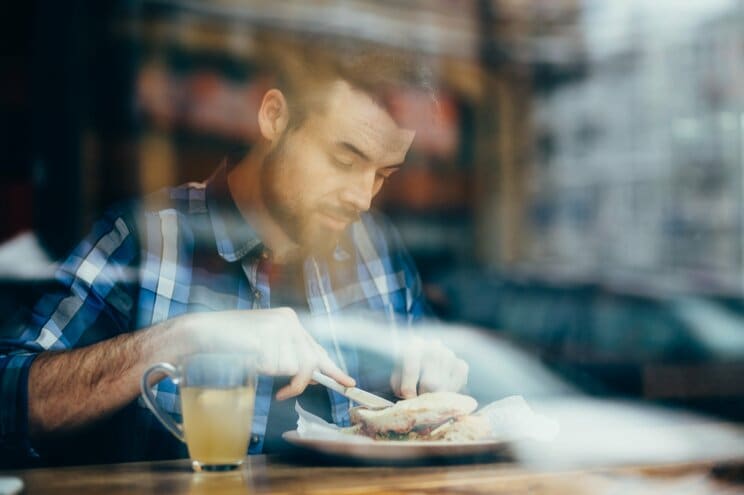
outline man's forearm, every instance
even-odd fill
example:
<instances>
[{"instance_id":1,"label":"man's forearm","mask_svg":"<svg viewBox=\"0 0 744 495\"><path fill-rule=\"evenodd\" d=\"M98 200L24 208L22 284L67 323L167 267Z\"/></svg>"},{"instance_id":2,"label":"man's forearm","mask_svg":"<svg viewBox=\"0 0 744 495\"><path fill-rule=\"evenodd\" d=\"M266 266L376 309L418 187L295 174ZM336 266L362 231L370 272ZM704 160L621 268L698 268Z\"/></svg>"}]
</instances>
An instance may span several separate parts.
<instances>
[{"instance_id":1,"label":"man's forearm","mask_svg":"<svg viewBox=\"0 0 744 495\"><path fill-rule=\"evenodd\" d=\"M147 367L160 361L175 362L181 357L194 352L216 352L243 353L254 358L258 373L270 375L289 375L294 377L290 384L277 394L285 399L301 393L309 381L313 370L317 369L347 386L354 386L354 380L338 368L322 348L302 326L295 312L287 307L262 310L242 310L186 314L137 332L126 334L83 348L68 351L40 353L31 364L28 380L28 402L29 432L34 440L53 433L63 433L87 425L120 409L138 396L140 379Z\"/></svg>"},{"instance_id":2,"label":"man's forearm","mask_svg":"<svg viewBox=\"0 0 744 495\"><path fill-rule=\"evenodd\" d=\"M28 388L28 408L29 432L32 437L38 438L51 433L64 433L84 426L113 413L134 399L139 394L139 381L146 368L155 362L172 358L167 351L172 346L165 344L175 323L173 319L148 329L126 334L82 348L65 351L42 352L34 361L29 371Z\"/></svg>"}]
</instances>

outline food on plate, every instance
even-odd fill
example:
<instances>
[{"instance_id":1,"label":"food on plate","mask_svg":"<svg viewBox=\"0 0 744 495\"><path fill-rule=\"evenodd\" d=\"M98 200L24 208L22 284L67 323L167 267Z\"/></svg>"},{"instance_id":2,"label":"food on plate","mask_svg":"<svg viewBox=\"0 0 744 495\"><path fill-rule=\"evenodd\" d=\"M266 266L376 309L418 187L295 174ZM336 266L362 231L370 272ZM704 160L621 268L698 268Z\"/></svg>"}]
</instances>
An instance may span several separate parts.
<instances>
[{"instance_id":1,"label":"food on plate","mask_svg":"<svg viewBox=\"0 0 744 495\"><path fill-rule=\"evenodd\" d=\"M454 419L440 426L431 432L428 439L433 440L439 440L453 442L459 442L485 440L492 437L492 430L487 417L475 414Z\"/></svg>"},{"instance_id":2,"label":"food on plate","mask_svg":"<svg viewBox=\"0 0 744 495\"><path fill-rule=\"evenodd\" d=\"M426 440L467 441L487 438L492 430L486 418L471 414L477 407L477 401L470 396L449 392L423 393L416 398L400 401L390 407L383 409L369 409L362 407L353 408L350 412L352 427L347 429L347 433L364 435L379 440Z\"/></svg>"}]
</instances>

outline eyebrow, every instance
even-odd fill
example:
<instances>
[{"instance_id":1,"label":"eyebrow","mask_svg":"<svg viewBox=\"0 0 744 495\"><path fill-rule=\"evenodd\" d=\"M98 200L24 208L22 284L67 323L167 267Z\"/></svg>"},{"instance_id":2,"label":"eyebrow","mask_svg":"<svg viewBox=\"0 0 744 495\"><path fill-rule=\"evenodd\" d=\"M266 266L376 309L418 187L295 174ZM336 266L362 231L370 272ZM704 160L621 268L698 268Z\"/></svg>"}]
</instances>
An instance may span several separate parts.
<instances>
[{"instance_id":1,"label":"eyebrow","mask_svg":"<svg viewBox=\"0 0 744 495\"><path fill-rule=\"evenodd\" d=\"M336 143L338 147L343 148L357 155L363 159L367 161L371 161L368 155L366 154L354 145L345 141L341 141Z\"/></svg>"}]
</instances>

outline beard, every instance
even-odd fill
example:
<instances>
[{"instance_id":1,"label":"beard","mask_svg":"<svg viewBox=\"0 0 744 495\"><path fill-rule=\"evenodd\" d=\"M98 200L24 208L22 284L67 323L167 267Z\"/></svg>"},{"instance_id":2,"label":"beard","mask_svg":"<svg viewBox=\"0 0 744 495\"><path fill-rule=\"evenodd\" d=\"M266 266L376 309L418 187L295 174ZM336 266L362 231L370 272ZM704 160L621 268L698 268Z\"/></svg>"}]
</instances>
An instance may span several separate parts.
<instances>
[{"instance_id":1,"label":"beard","mask_svg":"<svg viewBox=\"0 0 744 495\"><path fill-rule=\"evenodd\" d=\"M285 184L288 185L292 179L287 160L285 133L272 151L267 154L263 161L260 176L260 184L265 205L272 218L289 238L300 247L300 256L310 254L325 255L330 253L335 247L339 239L339 234L313 221L313 216L325 210L323 208L306 206L302 193L291 194Z\"/></svg>"}]
</instances>

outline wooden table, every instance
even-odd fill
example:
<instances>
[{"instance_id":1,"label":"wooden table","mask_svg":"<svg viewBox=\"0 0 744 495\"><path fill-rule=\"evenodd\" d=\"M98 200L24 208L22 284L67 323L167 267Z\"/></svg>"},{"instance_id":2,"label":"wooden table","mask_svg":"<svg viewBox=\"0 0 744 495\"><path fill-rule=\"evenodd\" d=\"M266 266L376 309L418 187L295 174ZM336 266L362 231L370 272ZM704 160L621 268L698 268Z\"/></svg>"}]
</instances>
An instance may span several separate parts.
<instances>
[{"instance_id":1,"label":"wooden table","mask_svg":"<svg viewBox=\"0 0 744 495\"><path fill-rule=\"evenodd\" d=\"M646 493L650 494L743 493L744 485L727 483L710 476L713 463L682 464L572 471L537 472L509 463L406 467L366 467L319 465L292 462L278 457L253 456L248 458L240 470L223 473L192 473L189 461L184 460L21 470L0 472L2 476L13 475L23 479L28 494L46 493L83 495L88 494L239 494L243 493L378 494L484 493L495 494L519 493L544 494Z\"/></svg>"}]
</instances>

